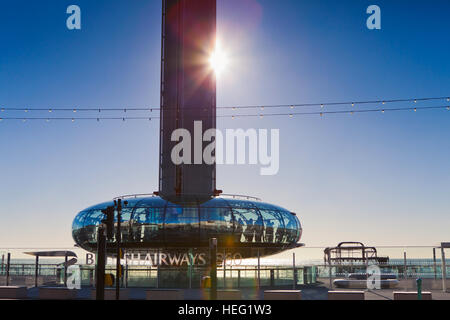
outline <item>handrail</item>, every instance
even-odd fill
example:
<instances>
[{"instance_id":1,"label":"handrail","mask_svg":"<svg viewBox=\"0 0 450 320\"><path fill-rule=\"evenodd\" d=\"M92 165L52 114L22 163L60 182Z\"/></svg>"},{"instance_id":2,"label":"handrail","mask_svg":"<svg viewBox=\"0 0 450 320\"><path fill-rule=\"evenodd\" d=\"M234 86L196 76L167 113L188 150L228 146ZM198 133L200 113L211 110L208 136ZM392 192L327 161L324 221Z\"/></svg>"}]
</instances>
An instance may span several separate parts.
<instances>
[{"instance_id":1,"label":"handrail","mask_svg":"<svg viewBox=\"0 0 450 320\"><path fill-rule=\"evenodd\" d=\"M260 202L262 201L261 199L256 197L243 195L227 194L222 194L218 197L230 197L234 199L240 199L251 200Z\"/></svg>"},{"instance_id":2,"label":"handrail","mask_svg":"<svg viewBox=\"0 0 450 320\"><path fill-rule=\"evenodd\" d=\"M125 195L117 197L116 197L112 200L125 199L129 199L133 198L136 199L142 197L156 197L156 195L154 194L133 194L131 195Z\"/></svg>"},{"instance_id":3,"label":"handrail","mask_svg":"<svg viewBox=\"0 0 450 320\"><path fill-rule=\"evenodd\" d=\"M251 196L234 194L222 194L213 198L218 198L223 197L237 199L249 200L254 201L260 202L263 201L259 198ZM125 199L135 199L143 197L156 197L156 195L154 194L133 194L131 195L125 195L117 197L116 197L112 200Z\"/></svg>"}]
</instances>

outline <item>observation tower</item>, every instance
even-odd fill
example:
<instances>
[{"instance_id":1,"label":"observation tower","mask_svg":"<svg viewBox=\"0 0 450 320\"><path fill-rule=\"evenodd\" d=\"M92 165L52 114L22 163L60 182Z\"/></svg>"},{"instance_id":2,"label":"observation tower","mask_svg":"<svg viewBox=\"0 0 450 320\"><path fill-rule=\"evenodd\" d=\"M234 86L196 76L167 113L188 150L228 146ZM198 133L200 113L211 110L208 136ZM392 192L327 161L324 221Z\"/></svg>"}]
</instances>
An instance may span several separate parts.
<instances>
[{"instance_id":1,"label":"observation tower","mask_svg":"<svg viewBox=\"0 0 450 320\"><path fill-rule=\"evenodd\" d=\"M154 250L177 251L206 248L210 238L217 238L219 250L239 252L243 258L269 255L299 246L302 230L301 224L295 213L278 206L265 203L255 198L239 196L226 196L216 189L216 164L205 164L203 159L197 159L191 164L175 164L172 158L172 151L178 142L172 142L172 133L178 129L185 129L194 137L216 127L216 76L208 61L216 46L216 0L163 0L162 27L161 100L159 179L159 190L152 195L136 195L120 197L129 203L122 211L121 230L122 247L126 250ZM110 201L82 210L73 221L73 238L80 247L92 252L97 248L97 229L104 217L101 211L114 204ZM206 143L200 144L192 143L191 155L198 154L198 150L204 150ZM202 132L196 132L194 123L202 121ZM112 239L107 245L114 249L115 243Z\"/></svg>"}]
</instances>

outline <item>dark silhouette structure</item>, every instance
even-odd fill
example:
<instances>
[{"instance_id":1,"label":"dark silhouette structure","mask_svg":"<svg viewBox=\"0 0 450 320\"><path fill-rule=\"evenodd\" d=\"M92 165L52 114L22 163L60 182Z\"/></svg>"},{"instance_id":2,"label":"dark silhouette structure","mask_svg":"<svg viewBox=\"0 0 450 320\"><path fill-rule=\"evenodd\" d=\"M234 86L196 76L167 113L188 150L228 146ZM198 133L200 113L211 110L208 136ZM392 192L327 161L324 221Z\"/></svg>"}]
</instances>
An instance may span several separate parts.
<instances>
[{"instance_id":1,"label":"dark silhouette structure","mask_svg":"<svg viewBox=\"0 0 450 320\"><path fill-rule=\"evenodd\" d=\"M340 242L337 247L329 247L324 250L324 261L326 264L333 265L358 264L372 263L381 264L390 262L388 257L379 257L377 254L377 249L374 247L366 247L363 243L359 242Z\"/></svg>"}]
</instances>

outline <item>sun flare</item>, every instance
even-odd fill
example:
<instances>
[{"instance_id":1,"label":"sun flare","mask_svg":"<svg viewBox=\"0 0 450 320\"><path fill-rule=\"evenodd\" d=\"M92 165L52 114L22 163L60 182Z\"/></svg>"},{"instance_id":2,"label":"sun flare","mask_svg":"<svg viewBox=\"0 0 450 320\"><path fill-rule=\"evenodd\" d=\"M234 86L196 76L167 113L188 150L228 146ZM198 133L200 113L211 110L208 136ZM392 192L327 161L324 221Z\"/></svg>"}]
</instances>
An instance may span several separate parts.
<instances>
[{"instance_id":1,"label":"sun flare","mask_svg":"<svg viewBox=\"0 0 450 320\"><path fill-rule=\"evenodd\" d=\"M226 53L222 48L219 42L217 41L215 51L210 55L209 62L211 69L215 72L217 76L220 76L226 69L229 63L229 61L228 57Z\"/></svg>"}]
</instances>

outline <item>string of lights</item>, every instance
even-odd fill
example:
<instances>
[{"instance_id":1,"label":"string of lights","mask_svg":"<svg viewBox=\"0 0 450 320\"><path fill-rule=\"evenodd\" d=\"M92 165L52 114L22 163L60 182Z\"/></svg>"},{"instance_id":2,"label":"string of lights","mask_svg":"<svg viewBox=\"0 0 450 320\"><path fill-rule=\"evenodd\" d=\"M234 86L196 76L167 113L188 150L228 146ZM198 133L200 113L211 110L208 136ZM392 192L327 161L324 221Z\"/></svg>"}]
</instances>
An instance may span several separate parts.
<instances>
[{"instance_id":1,"label":"string of lights","mask_svg":"<svg viewBox=\"0 0 450 320\"><path fill-rule=\"evenodd\" d=\"M445 110L450 111L450 106L422 106L412 107L390 108L377 108L373 109L351 110L325 111L303 112L281 113L257 114L222 115L216 116L219 118L229 118L233 119L238 118L248 118L253 117L257 118L274 117L287 117L291 118L305 116L311 116L340 115L347 114L349 115L367 113L381 113L407 111L412 111L416 112L420 110ZM160 119L160 117L0 117L0 122L7 120L33 121L39 120L48 122L53 121L86 121L90 120L99 122L100 121L116 120L117 121L140 120L151 121Z\"/></svg>"},{"instance_id":2,"label":"string of lights","mask_svg":"<svg viewBox=\"0 0 450 320\"><path fill-rule=\"evenodd\" d=\"M255 109L277 109L288 108L292 109L310 107L319 107L323 108L327 107L344 106L351 106L353 107L365 105L378 104L384 105L398 103L412 103L416 104L420 102L441 101L445 101L450 102L450 96L445 97L414 98L400 99L373 100L359 101L336 102L318 103L306 103L267 105L254 105L228 106L216 107L220 110L232 110ZM46 112L50 113L57 112L70 112L74 113L81 112L95 112L99 113L106 112L123 112L123 113L140 111L151 112L161 111L161 107L131 107L119 108L97 107L74 107L68 108L64 107L40 108L14 107L0 107L0 112L32 112ZM176 108L163 107L166 109L174 109ZM198 108L190 108L193 109L200 109Z\"/></svg>"}]
</instances>

